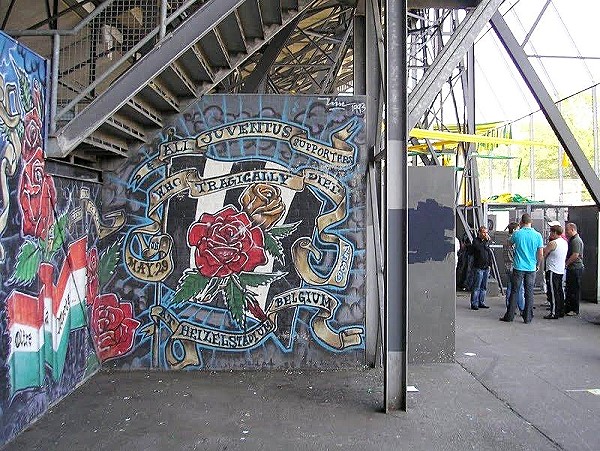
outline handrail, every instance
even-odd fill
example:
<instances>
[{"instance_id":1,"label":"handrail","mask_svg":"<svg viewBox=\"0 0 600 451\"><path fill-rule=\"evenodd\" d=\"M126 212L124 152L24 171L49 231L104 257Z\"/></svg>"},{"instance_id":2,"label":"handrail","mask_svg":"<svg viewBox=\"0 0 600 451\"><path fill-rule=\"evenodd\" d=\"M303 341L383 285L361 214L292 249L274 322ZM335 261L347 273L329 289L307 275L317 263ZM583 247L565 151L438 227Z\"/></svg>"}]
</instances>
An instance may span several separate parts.
<instances>
[{"instance_id":1,"label":"handrail","mask_svg":"<svg viewBox=\"0 0 600 451\"><path fill-rule=\"evenodd\" d=\"M7 33L15 37L40 37L53 36L52 55L52 88L50 102L50 133L54 134L58 126L57 122L66 117L69 112L73 111L82 100L88 100L95 97L104 90L112 76L118 75L131 64L133 59L140 53L154 40L161 42L167 37L166 27L195 5L204 5L206 1L196 0L141 0L134 2L121 0L108 0L95 9L72 29L56 30L52 29L36 30L8 30ZM85 86L76 90L71 89L66 91L60 86L78 86ZM173 11L167 15L169 9Z\"/></svg>"}]
</instances>

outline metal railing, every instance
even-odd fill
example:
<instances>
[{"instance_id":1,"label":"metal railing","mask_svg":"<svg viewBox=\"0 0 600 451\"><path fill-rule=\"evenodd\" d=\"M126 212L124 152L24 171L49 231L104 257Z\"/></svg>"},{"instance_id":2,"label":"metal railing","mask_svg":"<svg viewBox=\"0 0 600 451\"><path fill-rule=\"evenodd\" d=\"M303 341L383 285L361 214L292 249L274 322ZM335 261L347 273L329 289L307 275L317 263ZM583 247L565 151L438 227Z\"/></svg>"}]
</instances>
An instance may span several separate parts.
<instances>
[{"instance_id":1,"label":"metal railing","mask_svg":"<svg viewBox=\"0 0 600 451\"><path fill-rule=\"evenodd\" d=\"M52 87L50 103L50 134L55 133L59 123L69 121L95 98L110 86L116 79L159 43L166 35L168 27L172 30L209 0L107 0L73 28L68 30L8 30L8 34L17 37L25 36L41 38L53 37L52 55L44 55L52 60Z\"/></svg>"}]
</instances>

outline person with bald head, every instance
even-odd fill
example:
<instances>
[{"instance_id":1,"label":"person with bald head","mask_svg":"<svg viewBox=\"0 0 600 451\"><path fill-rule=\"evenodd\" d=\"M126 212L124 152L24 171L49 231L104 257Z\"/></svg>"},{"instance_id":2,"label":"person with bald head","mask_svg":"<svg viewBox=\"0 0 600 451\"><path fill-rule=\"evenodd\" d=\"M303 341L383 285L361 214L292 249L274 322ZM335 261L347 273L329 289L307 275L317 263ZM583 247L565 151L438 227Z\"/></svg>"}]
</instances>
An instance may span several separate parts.
<instances>
[{"instance_id":1,"label":"person with bald head","mask_svg":"<svg viewBox=\"0 0 600 451\"><path fill-rule=\"evenodd\" d=\"M566 269L565 304L565 314L568 316L575 316L579 314L579 309L581 297L581 279L584 268L583 259L583 254L584 244L578 233L577 224L570 222L566 224L565 233L568 238L568 248L565 265Z\"/></svg>"}]
</instances>

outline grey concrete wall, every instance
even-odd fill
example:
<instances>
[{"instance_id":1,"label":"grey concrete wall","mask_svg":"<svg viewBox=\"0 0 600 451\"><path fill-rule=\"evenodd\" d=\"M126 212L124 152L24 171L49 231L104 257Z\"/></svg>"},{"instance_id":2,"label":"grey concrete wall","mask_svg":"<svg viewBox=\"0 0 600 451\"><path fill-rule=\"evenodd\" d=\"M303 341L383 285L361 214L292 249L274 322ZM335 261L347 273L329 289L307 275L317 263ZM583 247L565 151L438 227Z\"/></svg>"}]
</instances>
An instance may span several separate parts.
<instances>
[{"instance_id":1,"label":"grey concrete wall","mask_svg":"<svg viewBox=\"0 0 600 451\"><path fill-rule=\"evenodd\" d=\"M450 362L454 360L455 344L455 265L454 242L455 217L454 206L454 167L430 166L428 167L410 167L408 181L409 248L408 265L409 322L408 357L410 362Z\"/></svg>"}]
</instances>

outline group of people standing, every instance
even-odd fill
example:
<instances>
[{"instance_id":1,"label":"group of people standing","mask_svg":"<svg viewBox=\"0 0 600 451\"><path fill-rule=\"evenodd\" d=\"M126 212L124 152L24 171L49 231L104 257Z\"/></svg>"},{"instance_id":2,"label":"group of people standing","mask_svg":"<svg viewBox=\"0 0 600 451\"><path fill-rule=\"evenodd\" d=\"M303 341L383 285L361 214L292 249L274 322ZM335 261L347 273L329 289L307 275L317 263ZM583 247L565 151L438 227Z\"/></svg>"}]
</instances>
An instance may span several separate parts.
<instances>
[{"instance_id":1,"label":"group of people standing","mask_svg":"<svg viewBox=\"0 0 600 451\"><path fill-rule=\"evenodd\" d=\"M512 323L518 308L525 323L530 323L533 318L533 292L536 274L543 267L545 272L546 290L549 305L549 312L544 319L557 319L561 317L578 315L581 296L581 278L583 271L583 242L577 231L577 226L573 223L567 223L563 232L563 227L557 222L550 223L548 242L545 246L541 234L532 227L530 214L523 214L520 223L510 223L508 227L509 236L504 249L504 259L509 279L506 296L506 312L499 320ZM488 278L493 256L489 247L490 239L487 228L483 226L478 228L478 234L469 247L468 251L473 257L474 282L471 294L471 309L475 310L489 308L485 302ZM566 288L563 292L563 278L565 278Z\"/></svg>"}]
</instances>

